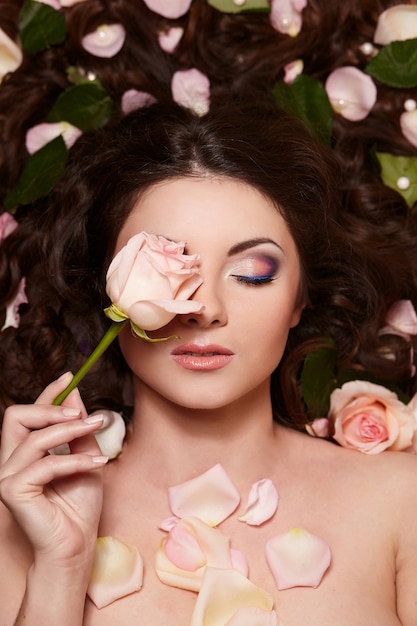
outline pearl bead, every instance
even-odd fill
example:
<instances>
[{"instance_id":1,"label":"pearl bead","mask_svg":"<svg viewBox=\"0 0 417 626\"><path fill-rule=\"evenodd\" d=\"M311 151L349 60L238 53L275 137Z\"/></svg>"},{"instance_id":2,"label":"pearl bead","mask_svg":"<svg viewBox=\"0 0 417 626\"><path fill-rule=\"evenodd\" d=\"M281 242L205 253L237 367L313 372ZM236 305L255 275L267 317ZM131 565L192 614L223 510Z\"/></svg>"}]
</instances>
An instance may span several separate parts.
<instances>
[{"instance_id":1,"label":"pearl bead","mask_svg":"<svg viewBox=\"0 0 417 626\"><path fill-rule=\"evenodd\" d=\"M233 0L234 4L237 6L243 6L246 2L246 0Z\"/></svg>"},{"instance_id":2,"label":"pearl bead","mask_svg":"<svg viewBox=\"0 0 417 626\"><path fill-rule=\"evenodd\" d=\"M417 101L411 98L409 99L407 99L404 103L404 109L409 112L411 112L415 110L417 106Z\"/></svg>"},{"instance_id":3,"label":"pearl bead","mask_svg":"<svg viewBox=\"0 0 417 626\"><path fill-rule=\"evenodd\" d=\"M404 176L401 177L397 179L397 187L401 190L407 190L410 186L410 181L408 177Z\"/></svg>"},{"instance_id":4,"label":"pearl bead","mask_svg":"<svg viewBox=\"0 0 417 626\"><path fill-rule=\"evenodd\" d=\"M369 56L369 55L373 54L373 53L375 49L372 43L370 42L364 42L360 47L361 52L364 54Z\"/></svg>"}]
</instances>

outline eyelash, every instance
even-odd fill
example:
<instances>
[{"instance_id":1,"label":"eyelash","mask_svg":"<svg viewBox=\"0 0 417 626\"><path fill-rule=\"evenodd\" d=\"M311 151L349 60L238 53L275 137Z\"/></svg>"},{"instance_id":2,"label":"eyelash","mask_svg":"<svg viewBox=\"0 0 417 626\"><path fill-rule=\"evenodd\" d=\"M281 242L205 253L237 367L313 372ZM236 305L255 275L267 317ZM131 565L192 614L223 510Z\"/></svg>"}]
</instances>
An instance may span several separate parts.
<instances>
[{"instance_id":1,"label":"eyelash","mask_svg":"<svg viewBox=\"0 0 417 626\"><path fill-rule=\"evenodd\" d=\"M276 277L266 276L253 276L253 277L238 275L232 275L237 281L251 286L259 286L264 285L270 283L276 279Z\"/></svg>"}]
</instances>

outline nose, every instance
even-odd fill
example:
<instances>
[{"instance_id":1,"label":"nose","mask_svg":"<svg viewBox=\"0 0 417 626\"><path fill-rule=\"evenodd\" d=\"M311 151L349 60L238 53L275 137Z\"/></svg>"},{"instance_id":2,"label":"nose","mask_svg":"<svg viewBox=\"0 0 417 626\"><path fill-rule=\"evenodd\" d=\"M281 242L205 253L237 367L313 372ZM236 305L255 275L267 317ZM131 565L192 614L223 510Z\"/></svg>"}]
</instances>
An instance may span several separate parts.
<instances>
[{"instance_id":1,"label":"nose","mask_svg":"<svg viewBox=\"0 0 417 626\"><path fill-rule=\"evenodd\" d=\"M181 322L186 325L195 325L203 328L213 326L224 326L227 322L227 313L224 299L221 295L218 285L205 280L193 294L192 299L205 305L202 312L198 313L192 313L184 315L180 315Z\"/></svg>"}]
</instances>

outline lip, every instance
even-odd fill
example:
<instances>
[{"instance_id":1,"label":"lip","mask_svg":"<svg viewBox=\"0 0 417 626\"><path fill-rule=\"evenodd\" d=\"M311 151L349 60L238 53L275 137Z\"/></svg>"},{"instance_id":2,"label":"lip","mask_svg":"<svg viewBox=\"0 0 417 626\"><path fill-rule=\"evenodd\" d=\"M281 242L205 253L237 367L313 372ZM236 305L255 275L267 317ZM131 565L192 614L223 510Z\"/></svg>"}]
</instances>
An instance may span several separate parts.
<instances>
[{"instance_id":1,"label":"lip","mask_svg":"<svg viewBox=\"0 0 417 626\"><path fill-rule=\"evenodd\" d=\"M185 369L203 371L210 371L220 369L229 364L235 356L233 352L222 346L215 344L202 345L192 343L188 344L184 344L173 349L171 353L172 359L179 365Z\"/></svg>"}]
</instances>

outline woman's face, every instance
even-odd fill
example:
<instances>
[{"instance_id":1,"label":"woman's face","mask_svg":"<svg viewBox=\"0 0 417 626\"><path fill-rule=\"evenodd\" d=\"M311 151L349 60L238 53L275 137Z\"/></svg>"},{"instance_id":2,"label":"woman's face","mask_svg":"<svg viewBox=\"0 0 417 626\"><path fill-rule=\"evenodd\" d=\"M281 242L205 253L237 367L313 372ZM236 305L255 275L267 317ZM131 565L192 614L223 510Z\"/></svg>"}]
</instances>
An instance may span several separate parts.
<instances>
[{"instance_id":1,"label":"woman's face","mask_svg":"<svg viewBox=\"0 0 417 626\"><path fill-rule=\"evenodd\" d=\"M186 254L199 254L201 258L200 269L204 281L192 297L206 306L201 314L179 315L167 326L154 333L158 338L175 334L179 337L158 343L148 343L132 336L128 329L120 335L120 345L127 362L142 390L147 387L171 402L189 408L218 408L244 399L248 394L269 392L269 378L281 359L290 329L298 323L303 306L299 258L294 241L282 217L272 203L251 186L229 178L184 178L159 184L149 189L139 200L119 234L116 251L125 245L130 237L141 231L156 234L178 242L186 241Z\"/></svg>"}]
</instances>

